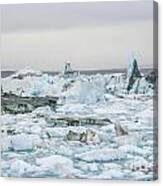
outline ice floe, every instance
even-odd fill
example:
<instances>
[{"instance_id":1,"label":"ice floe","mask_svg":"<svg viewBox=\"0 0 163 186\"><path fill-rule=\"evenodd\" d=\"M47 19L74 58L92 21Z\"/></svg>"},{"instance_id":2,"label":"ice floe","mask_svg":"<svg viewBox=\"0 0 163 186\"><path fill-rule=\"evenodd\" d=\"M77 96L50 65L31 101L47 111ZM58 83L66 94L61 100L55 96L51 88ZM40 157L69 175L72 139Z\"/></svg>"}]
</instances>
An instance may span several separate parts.
<instances>
[{"instance_id":1,"label":"ice floe","mask_svg":"<svg viewBox=\"0 0 163 186\"><path fill-rule=\"evenodd\" d=\"M154 163L154 144L153 137L154 133L153 118L153 96L155 93L155 77L152 73L145 75L139 72L138 66L132 58L128 74L124 73L104 74L92 74L88 75L80 73L70 74L61 74L51 75L26 69L6 78L2 78L2 87L3 93L14 94L23 97L45 97L47 96L58 97L56 109L54 110L49 106L38 107L30 112L18 113L16 114L3 112L1 118L2 128L1 126L2 141L1 145L2 151L2 175L7 176L30 177L47 177L51 176L65 178L81 178L104 179L119 179L152 180L154 177L154 170L158 167ZM134 81L128 80L134 78ZM131 83L129 87L127 83Z\"/></svg>"}]
</instances>

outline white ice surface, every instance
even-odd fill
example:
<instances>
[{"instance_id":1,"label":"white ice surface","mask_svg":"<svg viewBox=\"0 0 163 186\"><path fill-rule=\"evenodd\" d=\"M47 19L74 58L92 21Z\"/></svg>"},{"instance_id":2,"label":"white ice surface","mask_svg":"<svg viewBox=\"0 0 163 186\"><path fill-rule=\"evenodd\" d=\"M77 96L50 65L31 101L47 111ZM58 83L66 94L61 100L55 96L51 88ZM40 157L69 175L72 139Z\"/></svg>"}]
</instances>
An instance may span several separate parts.
<instances>
[{"instance_id":1,"label":"white ice surface","mask_svg":"<svg viewBox=\"0 0 163 186\"><path fill-rule=\"evenodd\" d=\"M65 78L61 75L51 76L47 74L32 76L25 72L23 79L15 79L13 76L2 79L2 86L4 91L11 92L24 96L44 96L49 95L54 96L58 96L60 105L56 107L56 112L52 111L49 106L38 108L31 113L13 115L11 114L3 114L1 118L2 126L4 130L2 137L2 170L3 176L14 176L45 177L50 176L57 177L72 178L76 177L83 178L110 179L124 179L147 180L152 180L154 172L153 165L153 98L153 91L149 84L144 77L136 81L131 91L127 95L126 88L126 78L124 74L113 74L81 75L77 77ZM63 125L63 121L58 122L56 127L53 122L58 118L81 118L108 119L111 121L104 125L100 125L68 126ZM70 130L74 132L84 132L88 129L93 130L100 140L98 143L83 143L79 141L70 141L66 140L66 136ZM116 136L115 124L119 124L128 131L128 135L120 136ZM14 132L12 134L7 134L8 129ZM134 94L137 90L138 94Z\"/></svg>"}]
</instances>

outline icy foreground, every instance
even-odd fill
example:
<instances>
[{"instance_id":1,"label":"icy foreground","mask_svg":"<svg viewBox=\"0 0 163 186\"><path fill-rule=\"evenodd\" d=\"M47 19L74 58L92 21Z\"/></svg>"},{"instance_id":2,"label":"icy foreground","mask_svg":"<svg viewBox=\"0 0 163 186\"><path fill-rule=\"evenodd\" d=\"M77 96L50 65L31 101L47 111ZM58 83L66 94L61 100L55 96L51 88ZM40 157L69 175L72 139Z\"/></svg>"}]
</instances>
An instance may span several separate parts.
<instances>
[{"instance_id":1,"label":"icy foreground","mask_svg":"<svg viewBox=\"0 0 163 186\"><path fill-rule=\"evenodd\" d=\"M155 175L156 167L154 161L155 153L154 149L155 145L154 135L156 130L153 121L153 100L155 85L150 78L141 74L136 75L134 70L130 68L130 75L122 74L110 74L82 75L66 77L60 74L53 76L37 72L35 76L34 71L26 71L20 72L2 80L2 86L3 92L11 92L22 97L38 97L51 96L58 97L58 104L55 111L48 106L40 107L29 112L14 114L4 111L1 118L2 122L1 132L2 130L2 161L1 165L2 169L2 176L27 177L43 177L70 178L112 179L149 180L155 179Z\"/></svg>"}]
</instances>

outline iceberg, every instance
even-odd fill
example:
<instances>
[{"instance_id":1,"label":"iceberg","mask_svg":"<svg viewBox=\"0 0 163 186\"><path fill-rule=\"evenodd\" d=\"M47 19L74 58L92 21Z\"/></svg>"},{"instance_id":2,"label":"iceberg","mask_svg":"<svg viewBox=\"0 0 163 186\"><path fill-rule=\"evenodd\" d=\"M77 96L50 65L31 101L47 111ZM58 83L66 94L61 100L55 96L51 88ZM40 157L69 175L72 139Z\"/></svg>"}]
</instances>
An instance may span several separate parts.
<instances>
[{"instance_id":1,"label":"iceberg","mask_svg":"<svg viewBox=\"0 0 163 186\"><path fill-rule=\"evenodd\" d=\"M127 74L123 73L119 73L107 74L104 75L100 74L96 74L90 75L80 74L76 76L64 77L60 74L53 75L55 76L27 70L22 72L20 70L20 74L27 74L30 72L33 74L37 74L37 76L33 76L29 75L25 76L21 79L13 78L13 76L8 77L2 79L2 88L3 92L15 94L19 96L27 97L42 97L49 96L58 97L61 104L70 103L90 104L103 103L109 100L109 94L115 96L123 97L129 94L146 94L152 96L154 92L156 82L154 73L150 73L145 76L141 74L138 68L138 62L135 56L131 55L129 66Z\"/></svg>"},{"instance_id":2,"label":"iceberg","mask_svg":"<svg viewBox=\"0 0 163 186\"><path fill-rule=\"evenodd\" d=\"M20 80L24 78L24 77L31 76L29 77L35 76L35 77L43 75L42 74L42 72L37 70L33 70L33 69L29 67L25 67L27 68L18 71L14 74L12 76L13 79L20 79Z\"/></svg>"},{"instance_id":3,"label":"iceberg","mask_svg":"<svg viewBox=\"0 0 163 186\"><path fill-rule=\"evenodd\" d=\"M63 93L66 99L66 102L71 103L71 102L73 103L74 102L82 104L93 104L99 102L104 101L104 88L103 83L101 80L101 84L97 84L97 81L90 81L90 83L87 79L87 81L78 81L80 80L76 81L70 89L64 93Z\"/></svg>"},{"instance_id":4,"label":"iceberg","mask_svg":"<svg viewBox=\"0 0 163 186\"><path fill-rule=\"evenodd\" d=\"M137 79L137 78L141 78L141 74L138 68L137 60L133 53L132 53L130 57L128 70L127 75L128 80L127 89L129 91L131 90L134 83Z\"/></svg>"}]
</instances>

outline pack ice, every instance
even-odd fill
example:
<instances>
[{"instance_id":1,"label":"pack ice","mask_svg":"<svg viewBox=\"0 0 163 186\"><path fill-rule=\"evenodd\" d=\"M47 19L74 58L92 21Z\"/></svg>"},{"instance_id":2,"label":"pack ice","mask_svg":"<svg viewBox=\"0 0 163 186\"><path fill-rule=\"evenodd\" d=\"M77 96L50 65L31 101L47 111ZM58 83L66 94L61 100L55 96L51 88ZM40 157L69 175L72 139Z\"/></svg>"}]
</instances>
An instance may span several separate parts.
<instances>
[{"instance_id":1,"label":"pack ice","mask_svg":"<svg viewBox=\"0 0 163 186\"><path fill-rule=\"evenodd\" d=\"M29 69L21 70L10 76L2 79L2 83L1 92L3 101L1 121L2 121L1 131L2 141L1 146L2 154L1 172L2 176L17 177L44 177L67 178L115 179L144 180L152 180L156 178L157 165L155 163L155 159L156 155L154 150L155 144L154 135L157 127L153 121L153 100L156 96L157 78L156 73L152 71L144 74L138 67L137 59L131 56L129 67L127 73L108 73L86 74L73 71L69 63L64 72L53 75ZM34 108L31 102L31 98L45 101L45 105ZM57 105L49 105L46 99L57 97ZM10 103L11 97L16 95L16 100L23 100Z\"/></svg>"}]
</instances>

